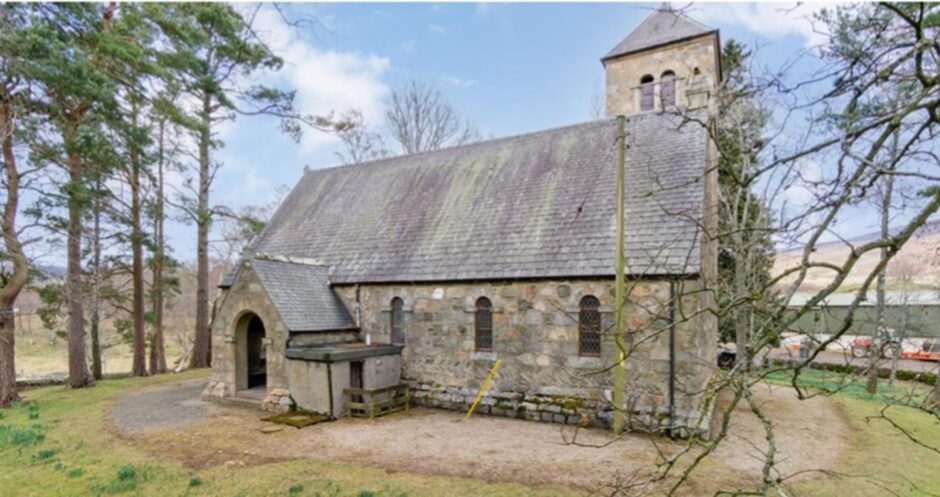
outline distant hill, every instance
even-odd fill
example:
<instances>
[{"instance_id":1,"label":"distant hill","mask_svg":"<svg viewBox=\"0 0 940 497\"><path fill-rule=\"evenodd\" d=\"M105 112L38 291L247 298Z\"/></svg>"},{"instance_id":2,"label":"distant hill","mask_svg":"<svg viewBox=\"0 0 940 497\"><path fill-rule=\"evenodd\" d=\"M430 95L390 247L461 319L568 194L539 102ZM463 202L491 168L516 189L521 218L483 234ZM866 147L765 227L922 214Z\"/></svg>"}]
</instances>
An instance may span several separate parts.
<instances>
[{"instance_id":1,"label":"distant hill","mask_svg":"<svg viewBox=\"0 0 940 497\"><path fill-rule=\"evenodd\" d=\"M909 282L911 287L922 289L940 287L940 220L934 220L925 224L894 258L887 268L888 289L896 289L902 286L904 282ZM874 232L852 238L846 241L835 241L819 244L809 260L816 262L824 262L841 266L850 254L851 246L855 246L878 239L879 234ZM840 288L843 292L857 289L876 266L879 258L879 251L873 251L862 257ZM774 267L774 274L779 274L786 269L797 266L803 255L803 247L795 247L778 251ZM820 289L830 283L835 274L832 270L813 268L799 289L802 291L811 291ZM781 287L794 280L792 277L782 282Z\"/></svg>"}]
</instances>

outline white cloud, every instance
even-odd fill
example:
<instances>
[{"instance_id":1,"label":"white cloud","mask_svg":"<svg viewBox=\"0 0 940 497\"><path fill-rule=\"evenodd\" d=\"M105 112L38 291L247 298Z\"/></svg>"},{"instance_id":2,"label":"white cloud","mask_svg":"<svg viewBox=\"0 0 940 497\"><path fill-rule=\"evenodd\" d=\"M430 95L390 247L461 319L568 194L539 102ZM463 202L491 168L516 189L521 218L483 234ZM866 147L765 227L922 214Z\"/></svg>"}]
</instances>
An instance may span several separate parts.
<instances>
[{"instance_id":1,"label":"white cloud","mask_svg":"<svg viewBox=\"0 0 940 497\"><path fill-rule=\"evenodd\" d=\"M448 30L450 29L445 26L433 23L432 23L428 25L428 28L431 32L439 34L445 34L450 31Z\"/></svg>"},{"instance_id":2,"label":"white cloud","mask_svg":"<svg viewBox=\"0 0 940 497\"><path fill-rule=\"evenodd\" d=\"M454 86L462 88L468 88L474 86L477 82L472 79L466 79L454 76L446 75L442 75L442 79L448 83Z\"/></svg>"},{"instance_id":3,"label":"white cloud","mask_svg":"<svg viewBox=\"0 0 940 497\"><path fill-rule=\"evenodd\" d=\"M789 35L795 35L803 38L806 46L816 46L828 40L826 34L822 32L823 26L813 20L813 14L824 8L828 4L820 3L801 3L797 4L779 3L717 3L696 5L689 12L692 17L707 24L738 24L755 33L772 38L777 38Z\"/></svg>"},{"instance_id":4,"label":"white cloud","mask_svg":"<svg viewBox=\"0 0 940 497\"><path fill-rule=\"evenodd\" d=\"M383 101L390 88L380 79L391 66L389 58L375 55L331 50L321 50L301 37L297 30L287 25L274 9L262 9L255 20L258 33L285 62L284 67L276 73L267 75L274 84L282 84L296 91L296 105L302 114L324 115L332 112L341 113L354 108L361 110L367 123L377 123L383 114ZM307 151L335 141L335 137L324 133L309 132L305 134L302 146Z\"/></svg>"},{"instance_id":5,"label":"white cloud","mask_svg":"<svg viewBox=\"0 0 940 497\"><path fill-rule=\"evenodd\" d=\"M407 40L400 43L399 45L402 50L403 51L408 54L412 54L415 52L416 42L413 40Z\"/></svg>"}]
</instances>

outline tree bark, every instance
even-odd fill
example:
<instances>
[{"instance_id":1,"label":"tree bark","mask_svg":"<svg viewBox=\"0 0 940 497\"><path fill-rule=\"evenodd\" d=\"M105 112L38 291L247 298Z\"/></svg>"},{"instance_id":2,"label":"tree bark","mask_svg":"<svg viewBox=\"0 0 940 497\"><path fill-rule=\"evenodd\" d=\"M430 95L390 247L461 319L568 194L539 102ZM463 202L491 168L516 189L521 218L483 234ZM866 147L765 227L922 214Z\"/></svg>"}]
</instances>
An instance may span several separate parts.
<instances>
[{"instance_id":1,"label":"tree bark","mask_svg":"<svg viewBox=\"0 0 940 497\"><path fill-rule=\"evenodd\" d=\"M883 344L878 342L878 338L885 329L885 302L886 268L882 268L876 279L876 329L869 348L869 366L866 387L866 391L871 394L875 394L877 390L879 362L881 355L881 348ZM886 239L890 236L889 229L889 219L893 185L893 174L884 176L885 188L882 198L881 213L881 239ZM888 250L885 246L880 251L880 257L882 262L888 258Z\"/></svg>"},{"instance_id":2,"label":"tree bark","mask_svg":"<svg viewBox=\"0 0 940 497\"><path fill-rule=\"evenodd\" d=\"M209 272L208 249L208 234L211 217L209 211L210 153L211 127L211 93L207 90L203 93L202 124L199 140L199 180L198 203L196 216L197 232L197 286L194 348L191 363L194 368L208 367L210 363L210 339L208 325L209 306L208 301L208 282Z\"/></svg>"},{"instance_id":3,"label":"tree bark","mask_svg":"<svg viewBox=\"0 0 940 497\"><path fill-rule=\"evenodd\" d=\"M90 326L92 363L92 374L95 380L100 380L103 376L101 356L100 331L100 282L101 238L100 225L102 208L100 196L96 194L94 205L93 246L93 260L92 309ZM99 193L102 187L100 176L96 180L96 189Z\"/></svg>"},{"instance_id":4,"label":"tree bark","mask_svg":"<svg viewBox=\"0 0 940 497\"><path fill-rule=\"evenodd\" d=\"M6 200L0 225L6 251L12 259L12 273L6 283L0 290L0 408L8 407L19 398L16 387L15 348L15 317L14 312L16 299L27 281L28 263L16 230L16 218L18 206L19 182L19 175L13 151L14 114L7 87L2 86L3 93L0 97L0 146L5 167Z\"/></svg>"},{"instance_id":5,"label":"tree bark","mask_svg":"<svg viewBox=\"0 0 940 497\"><path fill-rule=\"evenodd\" d=\"M163 228L164 224L164 170L165 148L165 119L159 122L158 134L157 180L154 219L155 252L153 263L153 300L154 328L151 340L149 369L151 375L166 373L167 369L165 355L165 346L163 332L163 318L164 298L163 294L164 242Z\"/></svg>"},{"instance_id":6,"label":"tree bark","mask_svg":"<svg viewBox=\"0 0 940 497\"><path fill-rule=\"evenodd\" d=\"M937 372L937 379L933 388L932 397L932 407L936 408L940 408L940 369Z\"/></svg>"},{"instance_id":7,"label":"tree bark","mask_svg":"<svg viewBox=\"0 0 940 497\"><path fill-rule=\"evenodd\" d=\"M143 233L141 223L141 164L136 139L132 139L130 150L131 167L129 181L131 196L131 215L132 277L133 295L132 299L133 323L133 334L134 338L133 349L132 374L136 376L145 376L147 372L145 346L146 348L144 314L145 310L144 297ZM132 126L136 132L138 112L136 104L132 103Z\"/></svg>"},{"instance_id":8,"label":"tree bark","mask_svg":"<svg viewBox=\"0 0 940 497\"><path fill-rule=\"evenodd\" d=\"M67 200L68 212L67 235L67 306L69 314L68 335L68 356L69 370L68 385L73 388L81 388L93 384L94 380L89 372L86 360L85 331L81 269L81 251L82 223L84 211L84 180L82 172L82 161L75 150L70 149L67 156L69 179ZM74 144L74 123L70 123L66 129L66 142Z\"/></svg>"},{"instance_id":9,"label":"tree bark","mask_svg":"<svg viewBox=\"0 0 940 497\"><path fill-rule=\"evenodd\" d=\"M735 364L746 364L750 361L749 340L750 331L749 306L740 303L733 311L734 315L735 337ZM739 231L735 236L736 244L735 250L736 252L733 278L734 282L734 298L743 298L747 293L747 266L748 250L744 245ZM738 226L739 230L744 229L744 221Z\"/></svg>"}]
</instances>

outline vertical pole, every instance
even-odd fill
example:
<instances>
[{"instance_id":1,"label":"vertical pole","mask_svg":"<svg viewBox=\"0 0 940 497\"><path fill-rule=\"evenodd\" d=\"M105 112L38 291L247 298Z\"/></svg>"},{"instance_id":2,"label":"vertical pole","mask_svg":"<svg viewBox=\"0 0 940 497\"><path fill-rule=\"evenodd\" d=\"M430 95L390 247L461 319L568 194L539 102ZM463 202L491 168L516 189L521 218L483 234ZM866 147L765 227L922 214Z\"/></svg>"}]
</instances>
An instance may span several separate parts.
<instances>
[{"instance_id":1,"label":"vertical pole","mask_svg":"<svg viewBox=\"0 0 940 497\"><path fill-rule=\"evenodd\" d=\"M624 241L624 198L625 148L624 115L617 116L618 126L616 143L617 151L616 235L617 239L616 245L615 268L616 279L615 284L615 337L617 361L613 369L613 387L612 400L614 405L613 430L616 435L622 434L624 424L624 380L625 352L623 340L624 330L623 313L625 294Z\"/></svg>"}]
</instances>

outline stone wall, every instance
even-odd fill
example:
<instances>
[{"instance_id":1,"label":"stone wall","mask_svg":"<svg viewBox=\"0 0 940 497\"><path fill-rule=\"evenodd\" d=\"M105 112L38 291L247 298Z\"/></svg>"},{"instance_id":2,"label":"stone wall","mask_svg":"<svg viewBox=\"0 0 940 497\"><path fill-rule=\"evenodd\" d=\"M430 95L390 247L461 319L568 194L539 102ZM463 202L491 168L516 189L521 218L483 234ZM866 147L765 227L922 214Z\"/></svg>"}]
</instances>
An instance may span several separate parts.
<instances>
[{"instance_id":1,"label":"stone wall","mask_svg":"<svg viewBox=\"0 0 940 497\"><path fill-rule=\"evenodd\" d=\"M466 410L497 358L503 363L479 409L486 413L566 423L585 421L604 425L610 417L611 374L604 370L615 362L616 352L613 339L613 280L582 280L460 284L362 285L360 291L362 333L371 333L374 342L390 342L390 302L393 297L403 298L406 341L402 354L403 378L414 386L416 403L431 406ZM633 343L627 363L626 398L633 414L631 422L651 430L668 424L670 283L665 281L638 281L629 283L630 302L624 317ZM703 389L714 370L717 338L709 316L696 312L704 302L696 279L677 283L680 305L675 314L679 323L675 328L676 380L676 425L698 426ZM581 357L578 352L578 315L580 299L588 294L600 299L604 331L601 357ZM474 351L474 302L483 295L493 301L493 352ZM334 288L351 310L355 309L355 289L351 285Z\"/></svg>"},{"instance_id":2,"label":"stone wall","mask_svg":"<svg viewBox=\"0 0 940 497\"><path fill-rule=\"evenodd\" d=\"M288 388L285 361L285 347L288 336L288 331L266 294L259 279L247 263L240 271L231 288L221 292L211 330L213 348L212 355L213 373L203 395L206 400L219 400L235 395L239 385L238 377L241 358L240 346L245 337L240 337L242 320L254 312L261 320L265 329L263 344L266 348L267 390Z\"/></svg>"},{"instance_id":3,"label":"stone wall","mask_svg":"<svg viewBox=\"0 0 940 497\"><path fill-rule=\"evenodd\" d=\"M704 92L716 87L718 80L717 70L716 35L709 35L678 43L609 60L604 63L606 74L606 113L608 117L638 113L638 88L641 78L647 74L652 75L657 84L663 72L670 70L674 72L677 78L676 101L678 105L696 107L704 104ZM659 98L659 85L656 85L656 101L658 106Z\"/></svg>"},{"instance_id":4,"label":"stone wall","mask_svg":"<svg viewBox=\"0 0 940 497\"><path fill-rule=\"evenodd\" d=\"M267 392L269 397L276 390L279 396L290 396L286 353L289 333L249 262L242 262L242 266L230 289L222 291L216 304L217 308L211 329L213 348L213 373L203 395L206 400L220 401L236 395L237 390L244 387L239 380L239 364L243 361L244 335L244 320L253 313L261 319L265 329L263 344L266 349ZM292 341L293 345L314 345L354 340L358 338L357 332L311 333L296 334Z\"/></svg>"}]
</instances>

